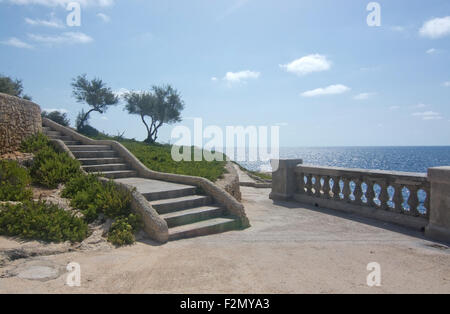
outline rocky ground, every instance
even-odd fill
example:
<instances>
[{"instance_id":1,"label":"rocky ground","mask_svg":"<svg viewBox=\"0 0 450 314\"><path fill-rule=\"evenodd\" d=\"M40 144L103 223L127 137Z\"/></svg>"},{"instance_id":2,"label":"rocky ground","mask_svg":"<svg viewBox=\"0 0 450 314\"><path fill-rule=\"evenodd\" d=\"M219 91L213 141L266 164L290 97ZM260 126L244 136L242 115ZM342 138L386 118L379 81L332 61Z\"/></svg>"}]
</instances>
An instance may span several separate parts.
<instances>
[{"instance_id":1,"label":"rocky ground","mask_svg":"<svg viewBox=\"0 0 450 314\"><path fill-rule=\"evenodd\" d=\"M0 237L0 251L20 250L16 255L10 253L10 260L0 268L0 293L450 293L450 249L445 244L428 241L421 234L391 225L347 215L328 210L302 206L295 203L273 203L268 197L269 189L242 188L243 202L252 225L250 229L172 242L162 245L141 238L135 245L115 249L95 243L99 238L94 236L78 247L64 247L44 246L49 251L36 255L22 253L34 245ZM81 287L70 287L66 285L67 272L66 267L71 261L81 265ZM377 262L381 267L381 287L368 287L365 281L368 275L367 264Z\"/></svg>"}]
</instances>

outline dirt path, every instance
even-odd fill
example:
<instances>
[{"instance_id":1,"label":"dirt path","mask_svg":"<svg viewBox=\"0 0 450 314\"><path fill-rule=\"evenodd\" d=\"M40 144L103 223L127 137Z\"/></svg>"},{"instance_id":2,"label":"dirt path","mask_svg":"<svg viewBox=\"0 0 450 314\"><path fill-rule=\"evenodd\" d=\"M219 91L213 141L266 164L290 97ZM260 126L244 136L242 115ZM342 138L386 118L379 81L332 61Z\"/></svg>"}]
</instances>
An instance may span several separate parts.
<instances>
[{"instance_id":1,"label":"dirt path","mask_svg":"<svg viewBox=\"0 0 450 314\"><path fill-rule=\"evenodd\" d=\"M423 240L419 234L409 233L402 229L364 219L359 219L329 211L305 208L295 203L284 203L275 205L268 199L269 189L242 188L244 202L252 227L243 231L235 231L222 234L173 242L160 246L150 243L140 242L133 246L117 249L67 253L44 257L17 260L0 269L0 293L48 293L52 292L63 293L249 293L402 293L450 293L450 250L445 246ZM65 268L69 262L78 262L81 267L81 287L72 288L64 285L67 275ZM367 265L370 261L381 264L382 286L371 288L366 285ZM0 250L6 246L15 247L15 242L0 237ZM33 272L37 278L28 279Z\"/></svg>"}]
</instances>

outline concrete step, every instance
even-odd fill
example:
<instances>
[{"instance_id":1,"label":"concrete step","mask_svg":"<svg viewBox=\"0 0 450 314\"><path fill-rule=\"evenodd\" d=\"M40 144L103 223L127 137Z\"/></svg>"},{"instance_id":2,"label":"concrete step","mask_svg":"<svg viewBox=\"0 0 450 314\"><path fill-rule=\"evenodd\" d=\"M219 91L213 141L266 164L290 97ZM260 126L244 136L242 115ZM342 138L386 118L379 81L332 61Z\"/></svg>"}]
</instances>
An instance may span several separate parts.
<instances>
[{"instance_id":1,"label":"concrete step","mask_svg":"<svg viewBox=\"0 0 450 314\"><path fill-rule=\"evenodd\" d=\"M103 151L74 151L73 153L76 158L105 158L118 157L116 152L112 150L107 150Z\"/></svg>"},{"instance_id":2,"label":"concrete step","mask_svg":"<svg viewBox=\"0 0 450 314\"><path fill-rule=\"evenodd\" d=\"M127 178L131 177L135 177L137 174L137 172L132 170L120 170L118 171L105 171L101 173L101 176L111 179Z\"/></svg>"},{"instance_id":3,"label":"concrete step","mask_svg":"<svg viewBox=\"0 0 450 314\"><path fill-rule=\"evenodd\" d=\"M111 146L107 145L69 145L68 147L72 152L79 151L104 151L111 150Z\"/></svg>"},{"instance_id":4,"label":"concrete step","mask_svg":"<svg viewBox=\"0 0 450 314\"><path fill-rule=\"evenodd\" d=\"M123 159L118 157L114 157L112 158L81 158L77 159L82 163L80 164L88 166L93 165L97 165L114 164L118 164L123 163Z\"/></svg>"},{"instance_id":5,"label":"concrete step","mask_svg":"<svg viewBox=\"0 0 450 314\"><path fill-rule=\"evenodd\" d=\"M66 145L67 146L77 145L81 145L81 142L77 141L64 141L64 142Z\"/></svg>"},{"instance_id":6,"label":"concrete step","mask_svg":"<svg viewBox=\"0 0 450 314\"><path fill-rule=\"evenodd\" d=\"M209 206L201 206L203 207L198 207L161 215L161 218L165 219L167 223L169 228L171 228L183 225L190 224L210 219L217 218L223 215L225 211L221 207Z\"/></svg>"},{"instance_id":7,"label":"concrete step","mask_svg":"<svg viewBox=\"0 0 450 314\"><path fill-rule=\"evenodd\" d=\"M166 199L159 200L150 202L153 208L160 214L164 214L196 207L204 206L208 205L212 203L211 197L203 195L188 195L188 196Z\"/></svg>"},{"instance_id":8,"label":"concrete step","mask_svg":"<svg viewBox=\"0 0 450 314\"><path fill-rule=\"evenodd\" d=\"M117 164L107 164L87 165L83 165L82 167L85 171L90 172L104 172L113 171L126 170L130 168L127 164L119 163Z\"/></svg>"},{"instance_id":9,"label":"concrete step","mask_svg":"<svg viewBox=\"0 0 450 314\"><path fill-rule=\"evenodd\" d=\"M197 191L197 187L181 187L179 188L172 188L168 190L143 193L142 193L145 198L149 201L153 201L169 199L177 198L185 196L194 195L195 195Z\"/></svg>"},{"instance_id":10,"label":"concrete step","mask_svg":"<svg viewBox=\"0 0 450 314\"><path fill-rule=\"evenodd\" d=\"M56 136L54 137L63 136L61 135L63 134L58 131L50 131L46 130L48 131L44 131L44 134L48 136Z\"/></svg>"},{"instance_id":11,"label":"concrete step","mask_svg":"<svg viewBox=\"0 0 450 314\"><path fill-rule=\"evenodd\" d=\"M220 233L232 230L238 228L238 223L235 219L224 217L220 217L189 224L188 224L172 228L169 229L169 240L177 240L181 239L207 235L211 234Z\"/></svg>"},{"instance_id":12,"label":"concrete step","mask_svg":"<svg viewBox=\"0 0 450 314\"><path fill-rule=\"evenodd\" d=\"M47 136L48 138L53 139L58 139L64 141L72 141L72 138L69 136Z\"/></svg>"},{"instance_id":13,"label":"concrete step","mask_svg":"<svg viewBox=\"0 0 450 314\"><path fill-rule=\"evenodd\" d=\"M43 125L42 130L44 132L51 131L53 130L49 127L44 127Z\"/></svg>"}]
</instances>

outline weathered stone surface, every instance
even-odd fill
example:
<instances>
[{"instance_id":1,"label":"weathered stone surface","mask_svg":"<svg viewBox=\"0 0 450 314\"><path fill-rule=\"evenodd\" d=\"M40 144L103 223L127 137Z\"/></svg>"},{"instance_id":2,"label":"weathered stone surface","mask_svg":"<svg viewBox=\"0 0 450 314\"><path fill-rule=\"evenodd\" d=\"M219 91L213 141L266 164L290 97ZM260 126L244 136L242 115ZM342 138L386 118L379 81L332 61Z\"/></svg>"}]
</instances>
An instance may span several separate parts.
<instances>
[{"instance_id":1,"label":"weathered stone surface","mask_svg":"<svg viewBox=\"0 0 450 314\"><path fill-rule=\"evenodd\" d=\"M222 179L218 180L216 184L227 192L236 199L236 200L241 201L242 195L241 197L240 184L238 173L231 162L227 162L226 167L227 172Z\"/></svg>"},{"instance_id":2,"label":"weathered stone surface","mask_svg":"<svg viewBox=\"0 0 450 314\"><path fill-rule=\"evenodd\" d=\"M41 111L39 106L32 102L16 97L0 93L0 155L13 152L18 150L22 141L26 138L32 135L42 131Z\"/></svg>"},{"instance_id":3,"label":"weathered stone surface","mask_svg":"<svg viewBox=\"0 0 450 314\"><path fill-rule=\"evenodd\" d=\"M437 167L428 169L428 177L431 183L431 201L430 222L426 229L426 235L431 238L442 241L449 242L450 244L450 167Z\"/></svg>"}]
</instances>

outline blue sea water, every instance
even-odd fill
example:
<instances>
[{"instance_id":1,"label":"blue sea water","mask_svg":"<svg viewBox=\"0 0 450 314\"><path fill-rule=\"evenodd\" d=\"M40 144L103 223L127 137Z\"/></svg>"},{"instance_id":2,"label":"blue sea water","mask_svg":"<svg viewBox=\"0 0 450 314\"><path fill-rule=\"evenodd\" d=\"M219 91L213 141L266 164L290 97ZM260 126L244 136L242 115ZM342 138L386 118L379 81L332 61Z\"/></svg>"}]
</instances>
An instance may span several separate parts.
<instances>
[{"instance_id":1,"label":"blue sea water","mask_svg":"<svg viewBox=\"0 0 450 314\"><path fill-rule=\"evenodd\" d=\"M427 172L428 167L443 166L450 166L450 146L441 146L437 147L347 147L299 148L288 147L280 148L280 158L285 159L303 159L304 164L350 168L372 169L398 171L413 172ZM256 171L270 171L270 162L260 162L238 161L240 164L248 169Z\"/></svg>"}]
</instances>

